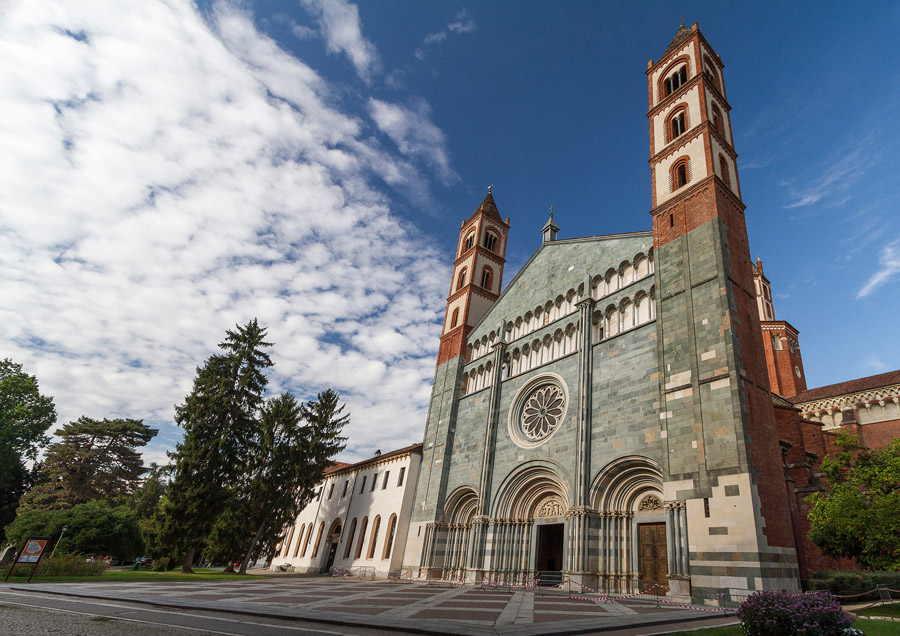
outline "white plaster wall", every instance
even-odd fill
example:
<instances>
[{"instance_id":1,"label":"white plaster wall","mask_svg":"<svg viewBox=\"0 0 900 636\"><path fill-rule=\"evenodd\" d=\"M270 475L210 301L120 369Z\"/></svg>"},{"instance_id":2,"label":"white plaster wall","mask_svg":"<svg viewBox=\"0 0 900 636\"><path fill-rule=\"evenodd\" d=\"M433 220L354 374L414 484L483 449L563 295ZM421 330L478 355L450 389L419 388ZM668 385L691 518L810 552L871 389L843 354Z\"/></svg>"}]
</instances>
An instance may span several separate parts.
<instances>
[{"instance_id":1,"label":"white plaster wall","mask_svg":"<svg viewBox=\"0 0 900 636\"><path fill-rule=\"evenodd\" d=\"M658 153L667 145L665 123L666 118L675 108L679 107L683 104L687 104L687 132L693 128L700 122L702 110L699 97L699 88L695 86L680 99L658 113L654 118L654 153Z\"/></svg>"},{"instance_id":2,"label":"white plaster wall","mask_svg":"<svg viewBox=\"0 0 900 636\"><path fill-rule=\"evenodd\" d=\"M474 325L485 315L494 302L476 293L472 293L470 296L470 302L468 322L469 325Z\"/></svg>"},{"instance_id":3,"label":"white plaster wall","mask_svg":"<svg viewBox=\"0 0 900 636\"><path fill-rule=\"evenodd\" d=\"M685 54L689 55L688 70L687 76L689 81L695 75L697 66L694 57L694 49L691 42L686 42L675 54L671 56L672 60ZM663 71L667 70L668 65L659 68L651 74L651 82L654 106L660 102L659 88L659 80Z\"/></svg>"},{"instance_id":4,"label":"white plaster wall","mask_svg":"<svg viewBox=\"0 0 900 636\"><path fill-rule=\"evenodd\" d=\"M462 322L464 318L464 311L466 296L464 295L449 303L443 332L446 333L452 329L458 327ZM459 308L459 317L457 325L455 327L451 327L454 309Z\"/></svg>"},{"instance_id":5,"label":"white plaster wall","mask_svg":"<svg viewBox=\"0 0 900 636\"><path fill-rule=\"evenodd\" d=\"M694 183L708 176L706 168L703 140L703 136L699 136L690 142L676 152L657 163L655 183L658 206L673 197L680 189L675 192L670 192L669 170L675 161L685 156L690 157L690 178L689 185Z\"/></svg>"},{"instance_id":6,"label":"white plaster wall","mask_svg":"<svg viewBox=\"0 0 900 636\"><path fill-rule=\"evenodd\" d=\"M321 499L315 499L303 509L296 519L294 535L285 557L284 545L272 561L271 568L284 563L293 564L298 572L318 572L325 564L330 545L327 540L327 534L335 520L341 520L342 532L334 563L335 567L373 566L382 578L390 571L399 569L406 551L407 530L421 458L417 453L381 460L356 471L344 472L326 478L322 483L323 493ZM299 530L304 523L307 527L311 522L313 527L305 556L299 556L303 551L302 545L294 558ZM388 524L392 513L398 516L390 558L382 559L385 542L388 536ZM381 515L381 523L373 558L366 558L375 517ZM363 517L368 517L361 557L356 560L355 555ZM349 558L343 558L349 536L350 524L355 517L357 522ZM325 525L317 556L313 557L319 526L323 521ZM401 467L405 468L403 486L397 484ZM346 496L342 496L344 482L349 479L350 483ZM328 491L332 483L336 484L334 494L328 500ZM387 487L383 487L385 472L389 472ZM375 491L371 487L373 476L376 480ZM363 476L366 483L361 493Z\"/></svg>"}]
</instances>

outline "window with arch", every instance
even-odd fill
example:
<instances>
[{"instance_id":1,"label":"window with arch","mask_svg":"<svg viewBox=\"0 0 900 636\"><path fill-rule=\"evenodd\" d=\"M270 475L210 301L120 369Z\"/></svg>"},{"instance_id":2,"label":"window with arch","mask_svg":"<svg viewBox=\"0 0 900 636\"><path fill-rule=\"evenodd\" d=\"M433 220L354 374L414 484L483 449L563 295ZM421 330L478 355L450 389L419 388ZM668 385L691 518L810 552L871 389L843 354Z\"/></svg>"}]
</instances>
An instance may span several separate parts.
<instances>
[{"instance_id":1,"label":"window with arch","mask_svg":"<svg viewBox=\"0 0 900 636\"><path fill-rule=\"evenodd\" d=\"M667 133L668 136L667 141L671 142L685 132L687 128L687 108L680 108L668 118Z\"/></svg>"},{"instance_id":2,"label":"window with arch","mask_svg":"<svg viewBox=\"0 0 900 636\"><path fill-rule=\"evenodd\" d=\"M291 528L284 546L283 557L287 557L289 552L294 533L296 529L295 525L291 527Z\"/></svg>"},{"instance_id":3,"label":"window with arch","mask_svg":"<svg viewBox=\"0 0 900 636\"><path fill-rule=\"evenodd\" d=\"M472 248L474 244L475 236L473 231L466 236L464 243L464 252Z\"/></svg>"},{"instance_id":4,"label":"window with arch","mask_svg":"<svg viewBox=\"0 0 900 636\"><path fill-rule=\"evenodd\" d=\"M719 165L720 169L721 177L725 184L731 187L730 178L729 168L728 163L724 155L720 154L719 157Z\"/></svg>"},{"instance_id":5,"label":"window with arch","mask_svg":"<svg viewBox=\"0 0 900 636\"><path fill-rule=\"evenodd\" d=\"M307 527L306 534L303 546L300 557L305 557L309 544L313 528L313 523L310 523Z\"/></svg>"},{"instance_id":6,"label":"window with arch","mask_svg":"<svg viewBox=\"0 0 900 636\"><path fill-rule=\"evenodd\" d=\"M396 528L397 515L393 513L389 519L387 530L385 543L382 556L382 560L390 558L394 536Z\"/></svg>"},{"instance_id":7,"label":"window with arch","mask_svg":"<svg viewBox=\"0 0 900 636\"><path fill-rule=\"evenodd\" d=\"M685 63L668 76L666 78L664 82L665 95L668 96L687 82L687 65Z\"/></svg>"},{"instance_id":8,"label":"window with arch","mask_svg":"<svg viewBox=\"0 0 900 636\"><path fill-rule=\"evenodd\" d=\"M724 126L722 114L720 110L717 105L713 104L712 107L712 112L713 126L720 134L724 136Z\"/></svg>"},{"instance_id":9,"label":"window with arch","mask_svg":"<svg viewBox=\"0 0 900 636\"><path fill-rule=\"evenodd\" d=\"M485 266L483 269L482 275L481 286L486 289L490 289L492 281L492 272L489 267Z\"/></svg>"},{"instance_id":10,"label":"window with arch","mask_svg":"<svg viewBox=\"0 0 900 636\"><path fill-rule=\"evenodd\" d=\"M453 311L450 324L450 328L452 328L456 327L458 322L459 316L459 308L455 308Z\"/></svg>"},{"instance_id":11,"label":"window with arch","mask_svg":"<svg viewBox=\"0 0 900 636\"><path fill-rule=\"evenodd\" d=\"M380 526L380 515L375 517L373 522L373 526L371 534L369 546L366 559L372 559L374 555Z\"/></svg>"},{"instance_id":12,"label":"window with arch","mask_svg":"<svg viewBox=\"0 0 900 636\"><path fill-rule=\"evenodd\" d=\"M305 524L303 524L300 529L297 542L294 550L293 557L296 558L299 552L304 534Z\"/></svg>"},{"instance_id":13,"label":"window with arch","mask_svg":"<svg viewBox=\"0 0 900 636\"><path fill-rule=\"evenodd\" d=\"M321 541L322 536L324 532L324 521L320 523L320 524L315 543L312 555L313 559L317 556Z\"/></svg>"},{"instance_id":14,"label":"window with arch","mask_svg":"<svg viewBox=\"0 0 900 636\"><path fill-rule=\"evenodd\" d=\"M489 231L485 233L484 242L484 246L489 250L494 251L497 241L497 236L493 232Z\"/></svg>"},{"instance_id":15,"label":"window with arch","mask_svg":"<svg viewBox=\"0 0 900 636\"><path fill-rule=\"evenodd\" d=\"M712 60L708 56L704 56L704 73L716 89L719 90L720 88L717 74L715 70L715 66Z\"/></svg>"},{"instance_id":16,"label":"window with arch","mask_svg":"<svg viewBox=\"0 0 900 636\"><path fill-rule=\"evenodd\" d=\"M688 183L690 179L690 167L688 158L683 158L675 163L672 167L670 176L672 185L672 192L682 187Z\"/></svg>"},{"instance_id":17,"label":"window with arch","mask_svg":"<svg viewBox=\"0 0 900 636\"><path fill-rule=\"evenodd\" d=\"M460 272L458 276L457 285L457 290L458 290L465 286L466 282L467 273L467 269L463 268Z\"/></svg>"},{"instance_id":18,"label":"window with arch","mask_svg":"<svg viewBox=\"0 0 900 636\"><path fill-rule=\"evenodd\" d=\"M354 517L351 521L349 532L347 536L343 558L346 559L350 556L351 551L356 528L357 524L357 519Z\"/></svg>"},{"instance_id":19,"label":"window with arch","mask_svg":"<svg viewBox=\"0 0 900 636\"><path fill-rule=\"evenodd\" d=\"M360 558L363 550L364 540L368 522L368 518L364 517L361 523L360 532L356 550L355 553L355 558Z\"/></svg>"}]
</instances>

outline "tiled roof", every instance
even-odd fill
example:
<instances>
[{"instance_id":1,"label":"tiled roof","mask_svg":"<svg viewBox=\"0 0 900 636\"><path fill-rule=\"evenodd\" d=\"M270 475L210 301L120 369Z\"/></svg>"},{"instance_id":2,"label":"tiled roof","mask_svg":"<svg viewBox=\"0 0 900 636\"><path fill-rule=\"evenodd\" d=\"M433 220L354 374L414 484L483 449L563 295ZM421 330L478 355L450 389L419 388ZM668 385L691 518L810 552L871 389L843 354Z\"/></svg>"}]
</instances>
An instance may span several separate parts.
<instances>
[{"instance_id":1,"label":"tiled roof","mask_svg":"<svg viewBox=\"0 0 900 636\"><path fill-rule=\"evenodd\" d=\"M684 41L691 35L692 31L688 28L681 24L675 36L663 54L660 59L664 58L667 55Z\"/></svg>"},{"instance_id":2,"label":"tiled roof","mask_svg":"<svg viewBox=\"0 0 900 636\"><path fill-rule=\"evenodd\" d=\"M355 463L348 463L336 462L332 465L340 467L326 469L325 474L329 475L341 472L357 470L369 465L388 458L409 453L421 453L423 444L419 443L377 455Z\"/></svg>"},{"instance_id":3,"label":"tiled roof","mask_svg":"<svg viewBox=\"0 0 900 636\"><path fill-rule=\"evenodd\" d=\"M900 384L900 370L885 373L847 381L807 390L788 398L790 402L795 404L863 391L893 384Z\"/></svg>"},{"instance_id":4,"label":"tiled roof","mask_svg":"<svg viewBox=\"0 0 900 636\"><path fill-rule=\"evenodd\" d=\"M488 193L482 202L470 218L470 219L480 212L484 212L488 216L493 218L498 221L503 222L491 193L489 191Z\"/></svg>"}]
</instances>

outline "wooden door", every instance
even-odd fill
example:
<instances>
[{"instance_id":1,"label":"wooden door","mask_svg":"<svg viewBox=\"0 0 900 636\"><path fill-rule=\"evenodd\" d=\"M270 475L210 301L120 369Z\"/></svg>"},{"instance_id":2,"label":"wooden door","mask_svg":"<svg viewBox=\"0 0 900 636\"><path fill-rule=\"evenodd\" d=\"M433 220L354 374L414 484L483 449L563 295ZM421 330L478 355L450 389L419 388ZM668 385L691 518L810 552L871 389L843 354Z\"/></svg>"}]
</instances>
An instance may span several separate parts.
<instances>
[{"instance_id":1,"label":"wooden door","mask_svg":"<svg viewBox=\"0 0 900 636\"><path fill-rule=\"evenodd\" d=\"M665 523L638 524L639 534L639 549L641 588L642 592L657 583L664 586L668 585L668 573L666 535L666 528Z\"/></svg>"}]
</instances>

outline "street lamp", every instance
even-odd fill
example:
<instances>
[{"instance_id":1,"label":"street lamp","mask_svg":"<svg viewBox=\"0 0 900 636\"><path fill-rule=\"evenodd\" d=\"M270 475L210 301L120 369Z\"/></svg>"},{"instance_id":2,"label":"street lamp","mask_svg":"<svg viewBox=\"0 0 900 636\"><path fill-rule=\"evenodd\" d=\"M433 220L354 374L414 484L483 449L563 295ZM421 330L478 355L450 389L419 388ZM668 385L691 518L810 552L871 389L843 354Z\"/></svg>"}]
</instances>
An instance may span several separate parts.
<instances>
[{"instance_id":1,"label":"street lamp","mask_svg":"<svg viewBox=\"0 0 900 636\"><path fill-rule=\"evenodd\" d=\"M52 558L54 555L60 541L62 537L67 529L67 525L63 525L60 536L56 543L50 556Z\"/></svg>"}]
</instances>

